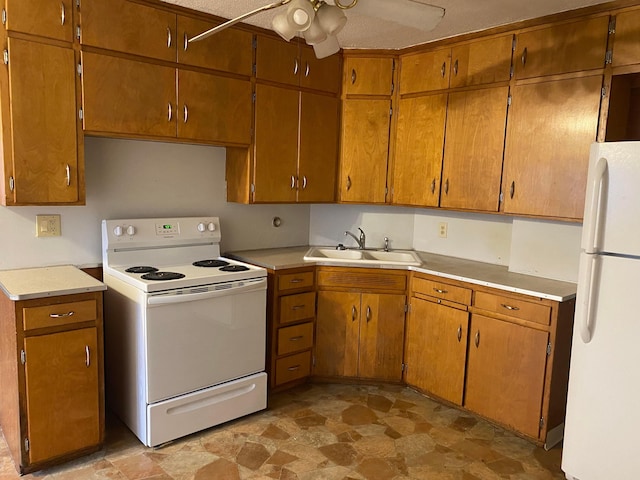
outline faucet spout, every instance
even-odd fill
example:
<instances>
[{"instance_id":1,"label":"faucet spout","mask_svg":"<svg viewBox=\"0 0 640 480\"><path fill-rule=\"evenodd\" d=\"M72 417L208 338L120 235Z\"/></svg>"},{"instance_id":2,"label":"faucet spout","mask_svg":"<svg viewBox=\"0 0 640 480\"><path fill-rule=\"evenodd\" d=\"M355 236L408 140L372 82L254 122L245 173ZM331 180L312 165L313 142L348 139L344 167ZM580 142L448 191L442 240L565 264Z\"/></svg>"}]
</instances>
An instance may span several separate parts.
<instances>
[{"instance_id":1,"label":"faucet spout","mask_svg":"<svg viewBox=\"0 0 640 480\"><path fill-rule=\"evenodd\" d=\"M350 236L357 242L359 250L360 249L365 249L366 236L364 231L360 228L357 229L361 232L360 233L359 237L349 231L345 231L345 236Z\"/></svg>"}]
</instances>

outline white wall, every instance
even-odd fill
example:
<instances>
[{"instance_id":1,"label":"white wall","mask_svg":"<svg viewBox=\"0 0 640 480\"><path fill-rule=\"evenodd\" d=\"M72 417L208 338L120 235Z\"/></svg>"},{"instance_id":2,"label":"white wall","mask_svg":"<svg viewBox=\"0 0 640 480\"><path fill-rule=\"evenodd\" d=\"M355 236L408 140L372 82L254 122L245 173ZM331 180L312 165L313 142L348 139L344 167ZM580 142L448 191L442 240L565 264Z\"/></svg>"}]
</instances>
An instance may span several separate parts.
<instances>
[{"instance_id":1,"label":"white wall","mask_svg":"<svg viewBox=\"0 0 640 480\"><path fill-rule=\"evenodd\" d=\"M60 264L91 266L101 263L100 221L104 219L164 216L217 215L221 220L222 238L222 251L300 245L307 245L309 230L309 205L239 205L225 202L225 149L215 147L86 137L85 142L86 186L87 192L86 207L0 207L0 269ZM35 238L35 214L61 214L62 237ZM274 215L282 218L281 228L272 227L271 222Z\"/></svg>"}]
</instances>

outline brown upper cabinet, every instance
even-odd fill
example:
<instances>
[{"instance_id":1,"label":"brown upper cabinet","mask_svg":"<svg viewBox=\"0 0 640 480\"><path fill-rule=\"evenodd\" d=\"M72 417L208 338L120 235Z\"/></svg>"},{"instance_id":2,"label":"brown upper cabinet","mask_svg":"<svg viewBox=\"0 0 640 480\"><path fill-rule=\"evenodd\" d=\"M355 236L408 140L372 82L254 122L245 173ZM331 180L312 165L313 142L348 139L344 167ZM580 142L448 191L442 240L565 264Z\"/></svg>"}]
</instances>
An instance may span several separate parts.
<instances>
[{"instance_id":1,"label":"brown upper cabinet","mask_svg":"<svg viewBox=\"0 0 640 480\"><path fill-rule=\"evenodd\" d=\"M13 31L69 42L73 42L73 6L75 2L68 0L51 1L47 0L6 0L2 15L7 17L5 23L7 30Z\"/></svg>"},{"instance_id":2,"label":"brown upper cabinet","mask_svg":"<svg viewBox=\"0 0 640 480\"><path fill-rule=\"evenodd\" d=\"M365 95L388 96L392 94L393 86L393 76L394 60L390 57L346 57L344 62L343 75L343 94L350 95Z\"/></svg>"},{"instance_id":3,"label":"brown upper cabinet","mask_svg":"<svg viewBox=\"0 0 640 480\"><path fill-rule=\"evenodd\" d=\"M399 94L405 94L427 91L447 89L449 85L449 79L451 52L448 48L433 51L401 56L400 59L400 69Z\"/></svg>"},{"instance_id":4,"label":"brown upper cabinet","mask_svg":"<svg viewBox=\"0 0 640 480\"><path fill-rule=\"evenodd\" d=\"M616 67L634 64L640 64L640 9L636 9L617 13L615 19L615 34L613 48L612 66Z\"/></svg>"},{"instance_id":5,"label":"brown upper cabinet","mask_svg":"<svg viewBox=\"0 0 640 480\"><path fill-rule=\"evenodd\" d=\"M609 26L609 15L573 21L523 32L516 35L516 48L514 54L515 78L520 79L604 68Z\"/></svg>"}]
</instances>

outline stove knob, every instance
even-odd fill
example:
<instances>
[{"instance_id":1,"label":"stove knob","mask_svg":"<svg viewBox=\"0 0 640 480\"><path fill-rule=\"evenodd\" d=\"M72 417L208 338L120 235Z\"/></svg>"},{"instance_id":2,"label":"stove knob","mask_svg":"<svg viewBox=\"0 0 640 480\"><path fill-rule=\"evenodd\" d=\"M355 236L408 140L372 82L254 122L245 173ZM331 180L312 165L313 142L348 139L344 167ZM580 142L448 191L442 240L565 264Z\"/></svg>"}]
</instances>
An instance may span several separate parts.
<instances>
[{"instance_id":1,"label":"stove knob","mask_svg":"<svg viewBox=\"0 0 640 480\"><path fill-rule=\"evenodd\" d=\"M122 226L116 226L115 228L114 226L113 232L116 237L119 237L123 235L123 230Z\"/></svg>"},{"instance_id":2,"label":"stove knob","mask_svg":"<svg viewBox=\"0 0 640 480\"><path fill-rule=\"evenodd\" d=\"M207 225L207 229L212 232L216 230L216 226L215 223L211 222Z\"/></svg>"},{"instance_id":3,"label":"stove knob","mask_svg":"<svg viewBox=\"0 0 640 480\"><path fill-rule=\"evenodd\" d=\"M135 227L131 225L129 226L128 226L126 230L128 235L135 235L136 231Z\"/></svg>"},{"instance_id":4,"label":"stove knob","mask_svg":"<svg viewBox=\"0 0 640 480\"><path fill-rule=\"evenodd\" d=\"M203 224L202 222L197 225L197 230L200 232L204 232L206 231L206 227L204 223Z\"/></svg>"}]
</instances>

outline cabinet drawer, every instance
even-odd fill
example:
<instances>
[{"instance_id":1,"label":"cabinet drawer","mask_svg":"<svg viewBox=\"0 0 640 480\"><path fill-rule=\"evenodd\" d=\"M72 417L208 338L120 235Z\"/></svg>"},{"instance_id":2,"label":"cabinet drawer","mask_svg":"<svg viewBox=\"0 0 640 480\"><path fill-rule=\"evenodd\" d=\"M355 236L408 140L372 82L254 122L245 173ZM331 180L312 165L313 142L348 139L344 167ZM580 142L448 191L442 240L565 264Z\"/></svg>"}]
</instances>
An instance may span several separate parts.
<instances>
[{"instance_id":1,"label":"cabinet drawer","mask_svg":"<svg viewBox=\"0 0 640 480\"><path fill-rule=\"evenodd\" d=\"M311 355L311 351L308 351L280 359L276 361L276 385L280 385L291 381L306 377L310 375Z\"/></svg>"},{"instance_id":2,"label":"cabinet drawer","mask_svg":"<svg viewBox=\"0 0 640 480\"><path fill-rule=\"evenodd\" d=\"M279 323L284 324L300 320L314 317L315 313L315 292L307 292L307 293L285 296L280 298L280 314Z\"/></svg>"},{"instance_id":3,"label":"cabinet drawer","mask_svg":"<svg viewBox=\"0 0 640 480\"><path fill-rule=\"evenodd\" d=\"M308 272L303 272L288 274L278 276L278 290L283 291L312 287L314 283L314 274L312 270Z\"/></svg>"},{"instance_id":4,"label":"cabinet drawer","mask_svg":"<svg viewBox=\"0 0 640 480\"><path fill-rule=\"evenodd\" d=\"M412 282L412 291L415 293L419 293L446 300L467 305L471 305L471 289L469 289L431 280L415 277Z\"/></svg>"},{"instance_id":5,"label":"cabinet drawer","mask_svg":"<svg viewBox=\"0 0 640 480\"><path fill-rule=\"evenodd\" d=\"M546 325L550 325L550 319L551 307L546 305L511 298L504 296L482 292L476 292L474 306L477 308L492 312L510 316L519 319Z\"/></svg>"},{"instance_id":6,"label":"cabinet drawer","mask_svg":"<svg viewBox=\"0 0 640 480\"><path fill-rule=\"evenodd\" d=\"M313 322L310 322L302 324L278 329L277 352L278 355L283 355L311 348L313 343Z\"/></svg>"},{"instance_id":7,"label":"cabinet drawer","mask_svg":"<svg viewBox=\"0 0 640 480\"><path fill-rule=\"evenodd\" d=\"M25 331L33 329L77 323L96 320L97 316L97 307L96 302L93 298L92 300L78 301L74 302L33 307L29 307L23 308L23 328Z\"/></svg>"}]
</instances>

